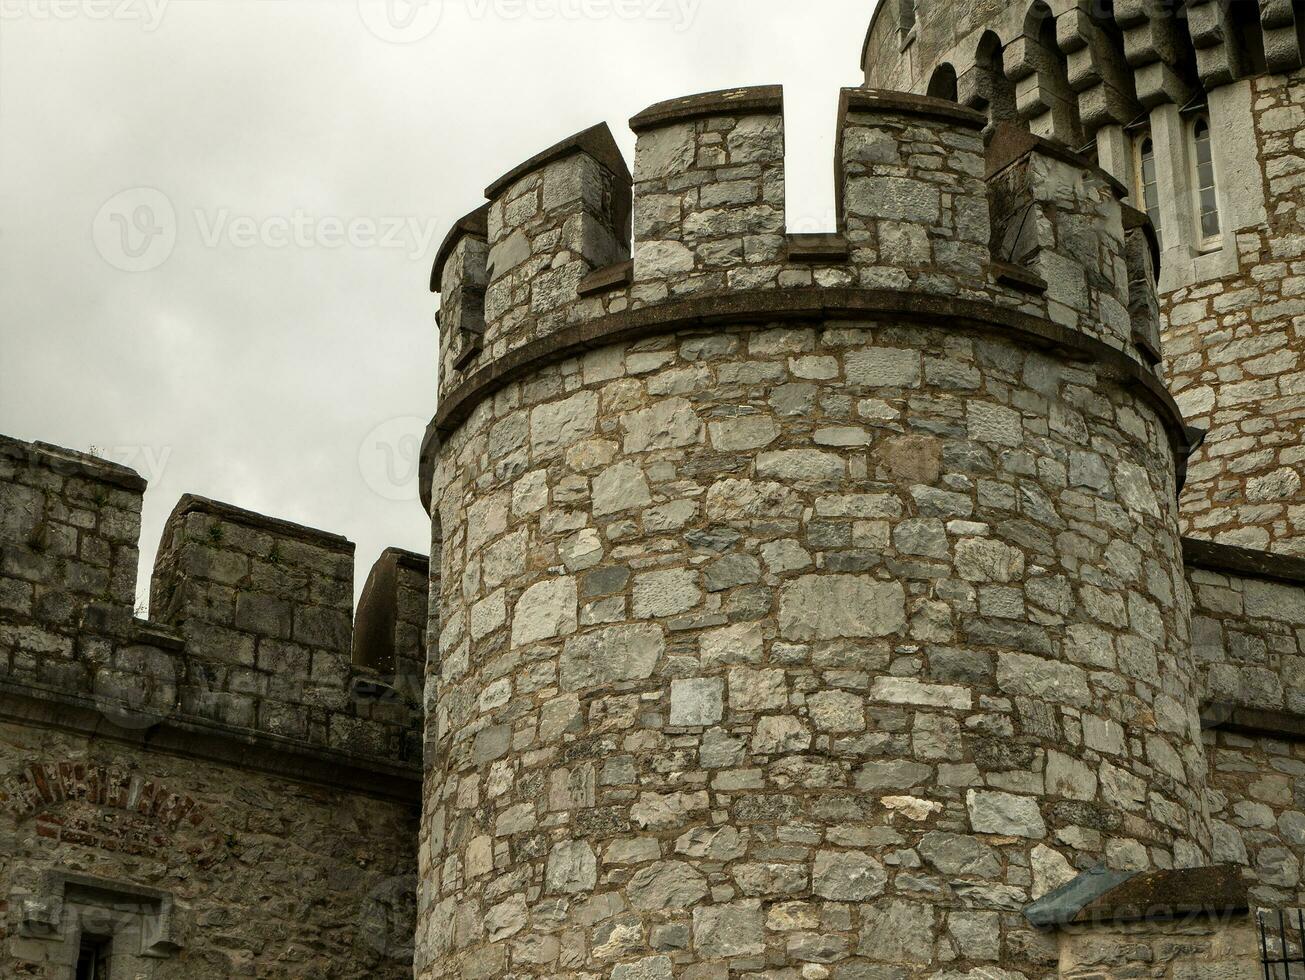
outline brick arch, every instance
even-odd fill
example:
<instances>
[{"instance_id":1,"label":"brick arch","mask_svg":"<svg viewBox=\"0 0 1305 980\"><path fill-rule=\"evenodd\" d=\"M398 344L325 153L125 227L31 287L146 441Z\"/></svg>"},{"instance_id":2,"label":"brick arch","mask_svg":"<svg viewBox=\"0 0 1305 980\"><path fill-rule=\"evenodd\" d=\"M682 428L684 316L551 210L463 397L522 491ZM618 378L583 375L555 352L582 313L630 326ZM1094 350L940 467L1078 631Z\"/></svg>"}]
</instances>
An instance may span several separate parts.
<instances>
[{"instance_id":1,"label":"brick arch","mask_svg":"<svg viewBox=\"0 0 1305 980\"><path fill-rule=\"evenodd\" d=\"M71 762L30 763L9 774L0 785L0 805L18 821L34 820L38 837L111 851L146 853L172 839L176 834L201 828L209 821L209 810L190 797L174 792L150 777L119 768ZM117 816L106 818L106 811Z\"/></svg>"}]
</instances>

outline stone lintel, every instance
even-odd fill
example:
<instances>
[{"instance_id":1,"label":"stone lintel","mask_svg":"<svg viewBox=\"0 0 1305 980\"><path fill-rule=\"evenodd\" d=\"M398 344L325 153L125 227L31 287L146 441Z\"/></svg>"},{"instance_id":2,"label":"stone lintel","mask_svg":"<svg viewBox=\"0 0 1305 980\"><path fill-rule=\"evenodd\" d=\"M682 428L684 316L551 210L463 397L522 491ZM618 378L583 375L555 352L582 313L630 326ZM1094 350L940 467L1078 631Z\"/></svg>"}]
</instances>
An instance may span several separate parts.
<instances>
[{"instance_id":1,"label":"stone lintel","mask_svg":"<svg viewBox=\"0 0 1305 980\"><path fill-rule=\"evenodd\" d=\"M636 134L682 122L714 116L735 116L782 113L784 108L783 87L779 85L735 88L704 93L660 102L642 111L630 119L629 126Z\"/></svg>"},{"instance_id":2,"label":"stone lintel","mask_svg":"<svg viewBox=\"0 0 1305 980\"><path fill-rule=\"evenodd\" d=\"M441 293L444 268L457 245L465 235L487 240L488 234L488 222L489 204L484 204L458 220L446 236L437 252L432 271L430 289L432 293Z\"/></svg>"}]
</instances>

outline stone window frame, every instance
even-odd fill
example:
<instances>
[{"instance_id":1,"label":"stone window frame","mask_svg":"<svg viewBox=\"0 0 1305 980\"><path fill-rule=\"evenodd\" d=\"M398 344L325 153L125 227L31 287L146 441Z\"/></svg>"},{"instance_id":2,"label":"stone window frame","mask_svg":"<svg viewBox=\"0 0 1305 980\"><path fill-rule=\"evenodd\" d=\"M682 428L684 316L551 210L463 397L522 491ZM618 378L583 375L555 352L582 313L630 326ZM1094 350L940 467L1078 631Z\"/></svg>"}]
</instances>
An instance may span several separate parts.
<instances>
[{"instance_id":1,"label":"stone window frame","mask_svg":"<svg viewBox=\"0 0 1305 980\"><path fill-rule=\"evenodd\" d=\"M1236 275L1241 267L1236 235L1240 230L1262 226L1267 222L1267 195L1259 162L1252 110L1253 93L1250 79L1219 87L1181 107L1171 102L1154 106L1147 116L1128 128L1148 128L1155 139L1163 232L1160 290L1162 294ZM1221 234L1207 239L1200 233L1200 214L1193 121L1198 115L1208 118L1212 136L1211 145Z\"/></svg>"},{"instance_id":2,"label":"stone window frame","mask_svg":"<svg viewBox=\"0 0 1305 980\"><path fill-rule=\"evenodd\" d=\"M1150 217L1162 250L1164 246L1164 223L1160 205L1159 163L1155 151L1155 141L1149 126L1139 129L1132 134L1130 146L1131 160L1131 189L1139 208ZM1151 180L1147 180L1146 167L1149 159L1151 170ZM1148 187L1154 192L1154 201L1147 193Z\"/></svg>"},{"instance_id":3,"label":"stone window frame","mask_svg":"<svg viewBox=\"0 0 1305 980\"><path fill-rule=\"evenodd\" d=\"M1213 126L1208 110L1202 108L1191 113L1187 121L1189 148L1189 189L1194 198L1193 207L1195 240L1194 245L1201 254L1216 251L1224 247L1223 222L1222 218L1220 169L1214 148L1216 143ZM1198 131L1202 125L1206 129L1205 143L1209 154L1210 178L1209 190L1213 193L1213 208L1207 211L1205 195L1207 188L1201 175L1201 138ZM1215 234L1206 234L1204 225L1206 214L1212 214L1216 224Z\"/></svg>"},{"instance_id":4,"label":"stone window frame","mask_svg":"<svg viewBox=\"0 0 1305 980\"><path fill-rule=\"evenodd\" d=\"M74 980L82 942L85 934L112 940L113 976L153 977L153 962L175 958L184 948L182 920L172 893L139 885L64 871L49 871L43 876L36 892L14 897L19 910L18 933L24 947L16 951L19 959L50 964L56 971L55 980ZM100 926L106 921L107 928L86 929L87 922Z\"/></svg>"},{"instance_id":5,"label":"stone window frame","mask_svg":"<svg viewBox=\"0 0 1305 980\"><path fill-rule=\"evenodd\" d=\"M904 52L916 41L918 34L918 21L917 0L897 0L899 51Z\"/></svg>"}]
</instances>

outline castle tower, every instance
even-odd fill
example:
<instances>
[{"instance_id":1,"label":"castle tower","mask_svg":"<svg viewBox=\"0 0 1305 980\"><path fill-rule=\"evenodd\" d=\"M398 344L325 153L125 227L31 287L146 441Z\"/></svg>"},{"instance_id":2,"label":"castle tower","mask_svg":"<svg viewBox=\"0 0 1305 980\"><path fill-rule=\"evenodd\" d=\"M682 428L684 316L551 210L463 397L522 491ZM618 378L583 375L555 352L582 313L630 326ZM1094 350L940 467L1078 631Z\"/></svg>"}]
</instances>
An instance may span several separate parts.
<instances>
[{"instance_id":1,"label":"castle tower","mask_svg":"<svg viewBox=\"0 0 1305 980\"><path fill-rule=\"evenodd\" d=\"M488 206L460 222L441 248L432 283L442 293L440 402L424 465L441 581L430 679L416 964L418 978L569 976L714 979L737 975L916 978L1002 968L1042 977L1054 970L1055 946L1021 914L1027 903L1090 867L1179 868L1208 862L1211 845L1177 501L1191 439L1159 376L1153 238L1146 217L1121 206L1126 187L1065 147L1004 128L985 146L985 116L947 101L849 88L839 106L837 235L785 235L782 93L747 88L659 104L634 118L639 144L632 179L604 126L557 144L490 185Z\"/></svg>"},{"instance_id":2,"label":"castle tower","mask_svg":"<svg viewBox=\"0 0 1305 980\"><path fill-rule=\"evenodd\" d=\"M1092 156L1129 189L1131 204L1150 213L1163 244L1160 285L1168 382L1191 425L1209 431L1193 458L1182 503L1182 529L1194 537L1291 556L1305 556L1305 230L1301 209L1305 188L1302 40L1305 35L1305 4L1297 0L1194 0L1155 3L1026 2L1006 4L883 0L868 34L864 57L867 85L941 95L985 112L993 120L1012 119Z\"/></svg>"}]
</instances>

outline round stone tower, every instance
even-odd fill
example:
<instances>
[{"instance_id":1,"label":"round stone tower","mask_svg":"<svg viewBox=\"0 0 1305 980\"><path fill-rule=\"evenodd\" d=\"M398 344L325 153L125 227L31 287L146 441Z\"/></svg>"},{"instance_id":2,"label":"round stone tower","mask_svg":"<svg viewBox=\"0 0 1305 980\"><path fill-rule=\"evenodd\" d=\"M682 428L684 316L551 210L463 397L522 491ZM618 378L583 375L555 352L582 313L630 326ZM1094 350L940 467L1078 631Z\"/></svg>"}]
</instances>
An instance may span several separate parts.
<instances>
[{"instance_id":1,"label":"round stone tower","mask_svg":"<svg viewBox=\"0 0 1305 980\"><path fill-rule=\"evenodd\" d=\"M441 293L441 406L425 454L424 480L442 574L430 676L417 977L726 978L734 974L851 978L1042 976L1054 968L1054 946L1021 915L1025 905L1088 867L1146 868L1204 863L1210 840L1176 501L1190 440L1155 367L1154 237L1144 217L1120 205L1125 188L1085 160L1013 128L995 133L985 154L985 116L941 100L849 88L839 106L837 235L785 235L782 94L751 88L662 103L631 120L639 140L633 180L604 126L559 143L489 186L489 205L458 223L439 253L433 283Z\"/></svg>"},{"instance_id":2,"label":"round stone tower","mask_svg":"<svg viewBox=\"0 0 1305 980\"><path fill-rule=\"evenodd\" d=\"M1103 3L1039 0L995 4L985 0L882 0L867 37L863 61L867 84L943 96L984 112L993 121L1012 120L1088 155L1128 187L1131 204L1150 213L1163 246L1159 287L1164 325L1167 382L1192 426L1208 431L1193 457L1182 504L1182 528L1188 535L1284 555L1305 556L1305 147L1299 135L1305 125L1305 3L1300 0L1109 0Z\"/></svg>"}]
</instances>

